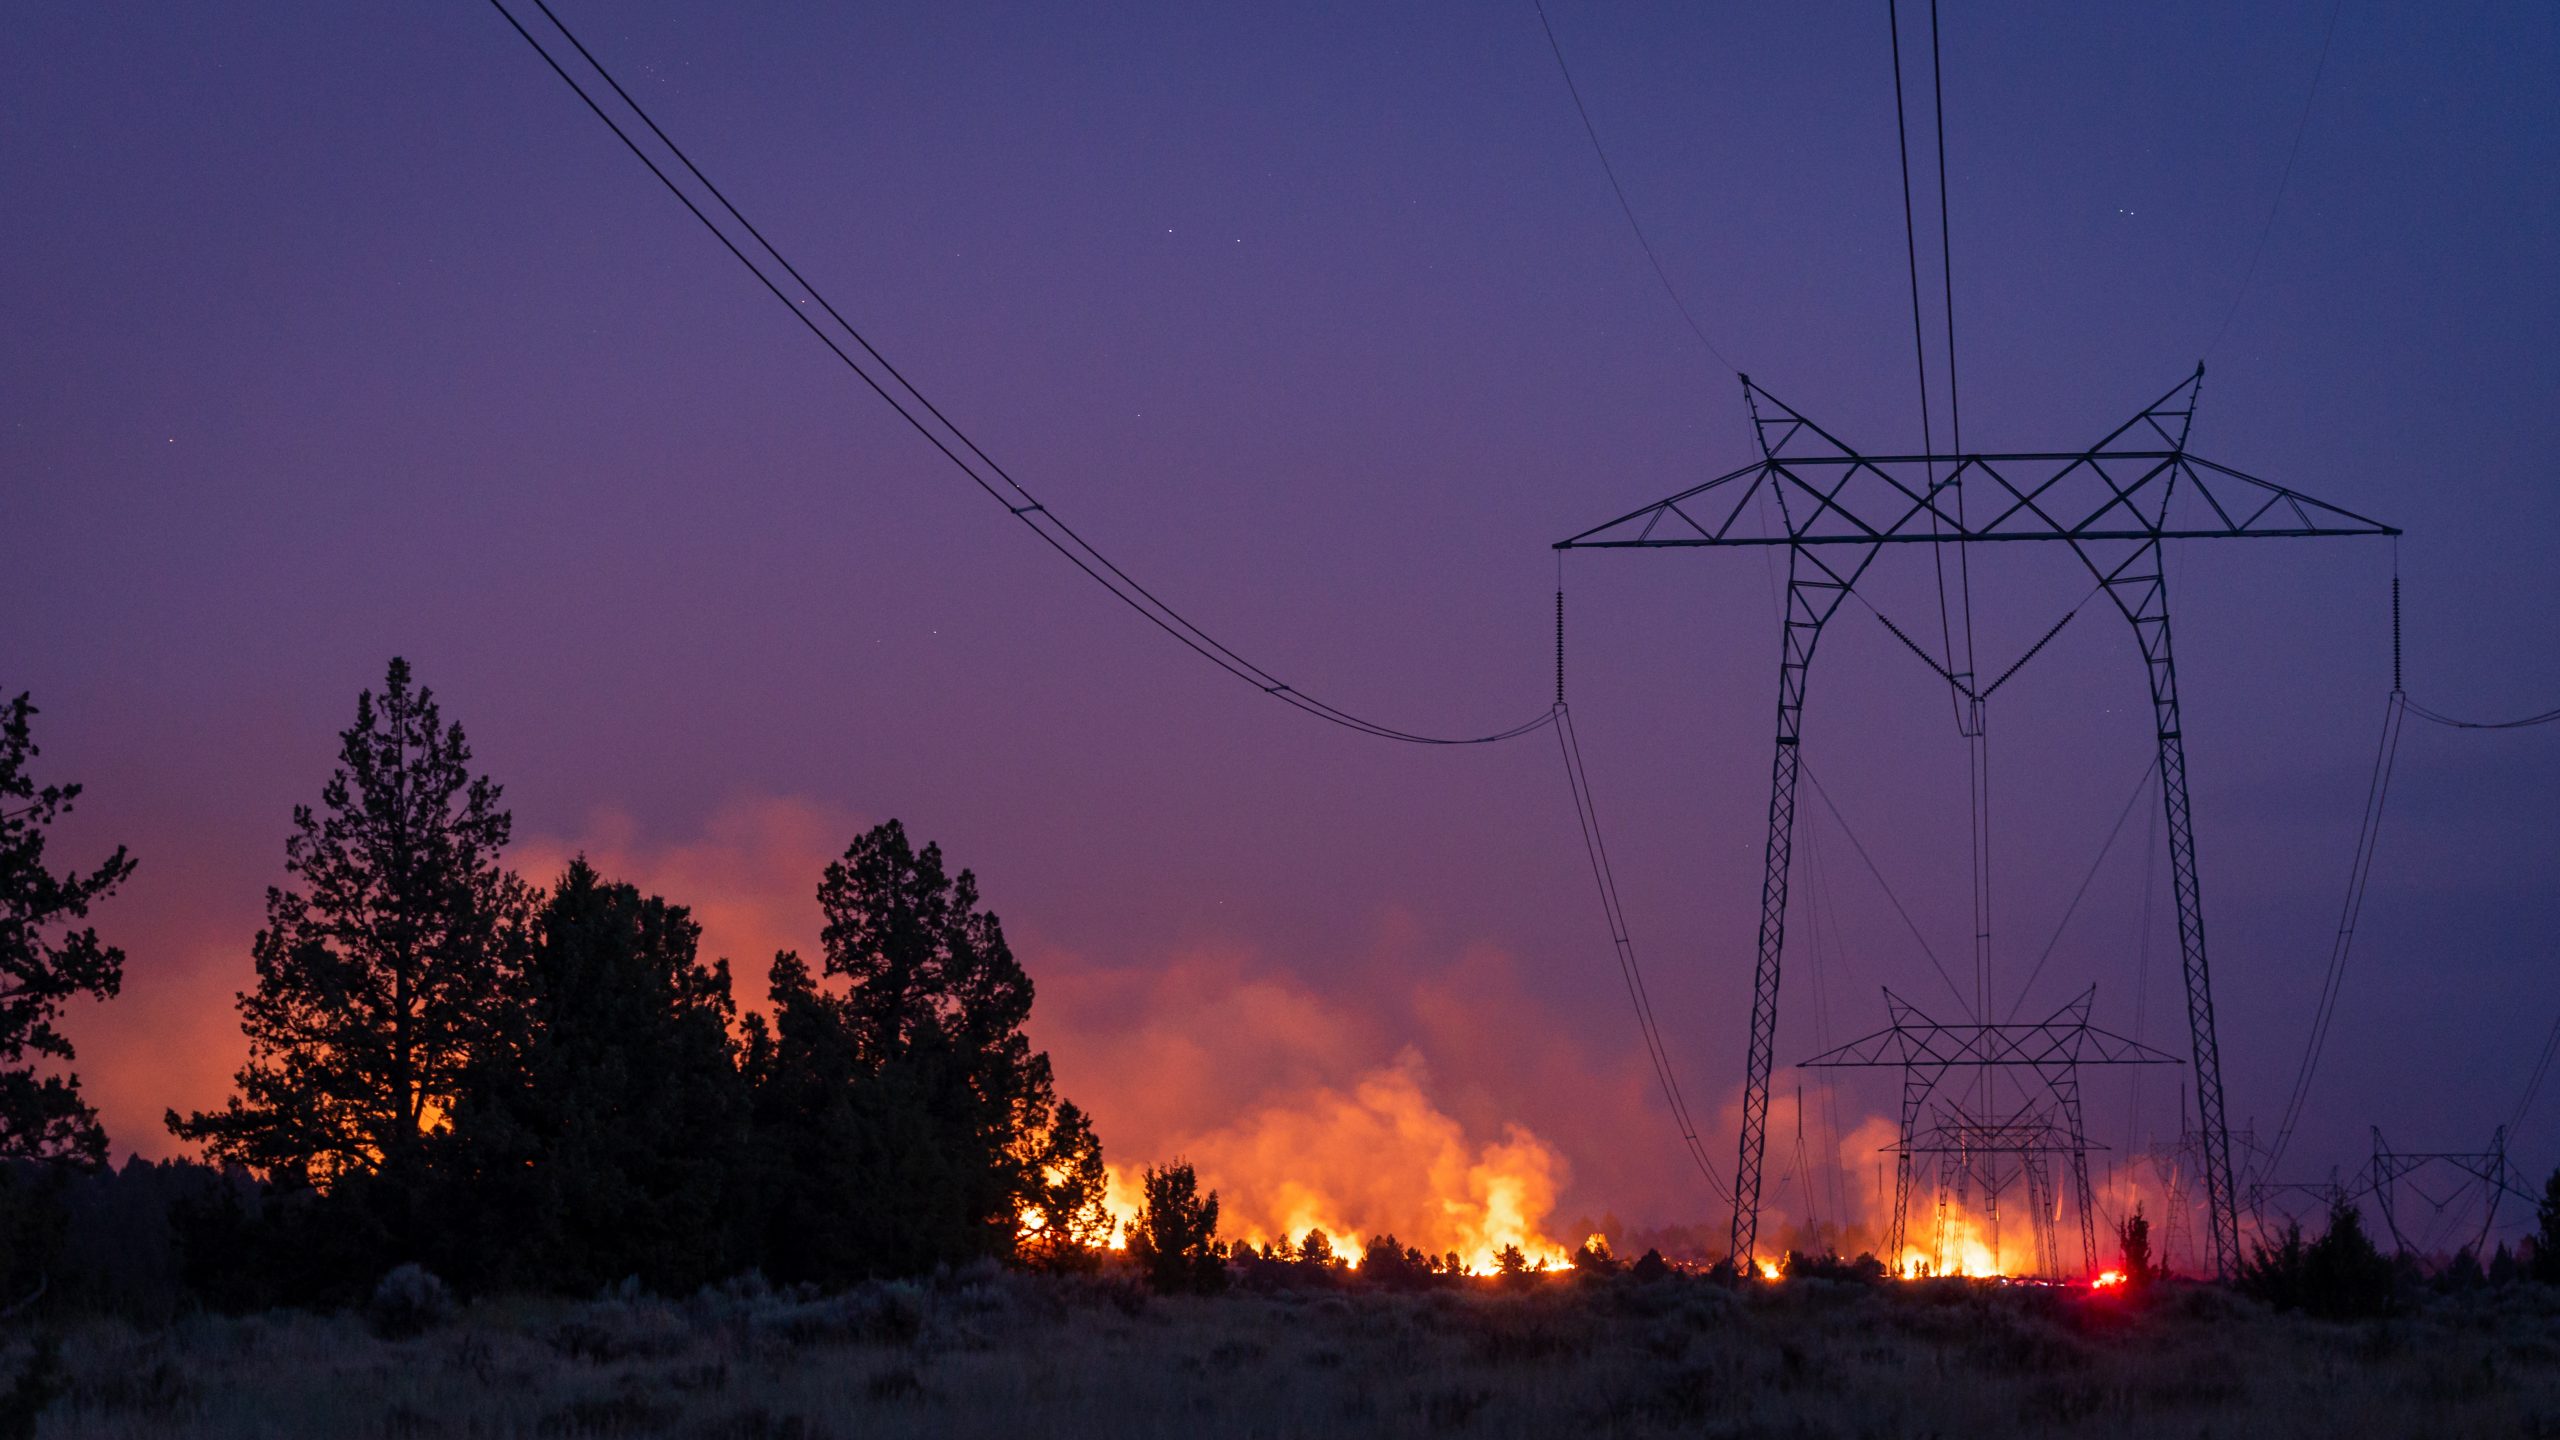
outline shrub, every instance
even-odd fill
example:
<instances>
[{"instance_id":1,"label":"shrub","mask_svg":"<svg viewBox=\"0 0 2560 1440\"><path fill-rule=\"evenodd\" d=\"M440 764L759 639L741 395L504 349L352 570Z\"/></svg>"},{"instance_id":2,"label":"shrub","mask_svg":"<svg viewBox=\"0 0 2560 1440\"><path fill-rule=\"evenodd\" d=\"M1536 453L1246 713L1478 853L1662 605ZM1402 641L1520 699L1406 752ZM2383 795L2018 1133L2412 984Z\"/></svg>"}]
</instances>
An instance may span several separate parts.
<instances>
[{"instance_id":1,"label":"shrub","mask_svg":"<svg viewBox=\"0 0 2560 1440\"><path fill-rule=\"evenodd\" d=\"M2390 1311L2396 1290L2394 1267L2364 1232L2360 1214L2352 1204L2342 1198L2332 1203L2328 1228L2317 1241L2306 1242L2299 1223L2290 1224L2274 1245L2259 1244L2242 1268L2238 1288L2278 1309L2298 1309L2322 1318L2345 1319L2378 1316Z\"/></svg>"},{"instance_id":2,"label":"shrub","mask_svg":"<svg viewBox=\"0 0 2560 1440\"><path fill-rule=\"evenodd\" d=\"M1852 1282L1866 1284L1880 1283L1887 1278L1887 1266L1871 1253L1862 1253L1854 1258L1844 1258L1834 1253L1810 1255L1790 1250L1781 1262L1781 1274L1787 1279L1813 1279Z\"/></svg>"},{"instance_id":3,"label":"shrub","mask_svg":"<svg viewBox=\"0 0 2560 1440\"><path fill-rule=\"evenodd\" d=\"M367 1322L377 1335L389 1340L419 1335L451 1318L453 1307L449 1290L439 1278L413 1262L390 1270L376 1288L366 1310Z\"/></svg>"},{"instance_id":4,"label":"shrub","mask_svg":"<svg viewBox=\"0 0 2560 1440\"><path fill-rule=\"evenodd\" d=\"M2560 1169L2555 1169L2547 1181L2544 1194L2537 1207L2537 1231L2529 1240L2531 1254L2527 1264L2531 1278L2546 1284L2560 1284Z\"/></svg>"},{"instance_id":5,"label":"shrub","mask_svg":"<svg viewBox=\"0 0 2560 1440\"><path fill-rule=\"evenodd\" d=\"M1196 1176L1190 1164L1178 1161L1163 1168L1147 1167L1142 1178L1144 1204L1130 1235L1130 1253L1151 1286L1161 1292L1196 1291L1206 1293L1222 1289L1226 1279L1224 1263L1217 1246L1218 1199L1214 1190L1204 1197L1199 1194Z\"/></svg>"},{"instance_id":6,"label":"shrub","mask_svg":"<svg viewBox=\"0 0 2560 1440\"><path fill-rule=\"evenodd\" d=\"M34 1440L40 1415L63 1391L59 1341L48 1335L37 1340L27 1361L5 1390L0 1390L0 1440Z\"/></svg>"},{"instance_id":7,"label":"shrub","mask_svg":"<svg viewBox=\"0 0 2560 1440\"><path fill-rule=\"evenodd\" d=\"M2119 1268L2126 1288L2137 1291L2147 1289L2159 1276L2152 1256L2149 1223L2138 1201L2133 1210L2116 1228L2120 1246Z\"/></svg>"}]
</instances>

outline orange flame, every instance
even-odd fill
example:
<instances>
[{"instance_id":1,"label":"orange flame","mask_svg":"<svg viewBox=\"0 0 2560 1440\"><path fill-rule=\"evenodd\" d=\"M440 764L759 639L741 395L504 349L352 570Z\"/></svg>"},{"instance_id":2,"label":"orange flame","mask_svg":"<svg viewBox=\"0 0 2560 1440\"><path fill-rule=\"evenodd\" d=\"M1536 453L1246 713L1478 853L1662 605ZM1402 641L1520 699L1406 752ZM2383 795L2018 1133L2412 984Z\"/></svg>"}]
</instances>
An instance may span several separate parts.
<instances>
[{"instance_id":1,"label":"orange flame","mask_svg":"<svg viewBox=\"0 0 2560 1440\"><path fill-rule=\"evenodd\" d=\"M1914 1233L1907 1241L1897 1269L1906 1278L1930 1274L1982 1277L1998 1277L2018 1273L2004 1253L2009 1236L1997 1234L1965 1212L1950 1204L1945 1214L1945 1243L1943 1259L1932 1251L1929 1227L1937 1223L1934 1216L1915 1212L1910 1228Z\"/></svg>"},{"instance_id":2,"label":"orange flame","mask_svg":"<svg viewBox=\"0 0 2560 1440\"><path fill-rule=\"evenodd\" d=\"M1311 1231L1323 1233L1335 1255L1356 1266L1370 1236L1387 1235L1434 1258L1454 1254L1469 1273L1492 1273L1504 1249L1516 1246L1528 1263L1556 1270L1570 1265L1570 1249L1546 1230L1568 1168L1560 1154L1518 1125L1506 1128L1500 1140L1476 1142L1426 1095L1421 1062L1409 1055L1365 1077L1347 1093L1327 1086L1266 1100L1225 1128L1191 1136L1178 1151L1195 1166L1203 1188L1219 1192L1223 1236L1261 1246L1297 1248ZM1138 1188L1131 1172L1113 1168L1106 1204L1125 1227L1137 1217Z\"/></svg>"}]
</instances>

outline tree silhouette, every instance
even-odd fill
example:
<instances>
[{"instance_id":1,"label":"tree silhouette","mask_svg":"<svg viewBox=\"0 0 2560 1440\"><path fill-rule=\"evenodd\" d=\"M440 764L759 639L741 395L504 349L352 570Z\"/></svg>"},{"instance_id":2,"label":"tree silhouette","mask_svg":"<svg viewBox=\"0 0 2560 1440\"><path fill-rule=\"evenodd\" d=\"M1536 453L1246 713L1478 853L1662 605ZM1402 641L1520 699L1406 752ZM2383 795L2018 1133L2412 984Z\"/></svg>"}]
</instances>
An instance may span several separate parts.
<instances>
[{"instance_id":1,"label":"tree silhouette","mask_svg":"<svg viewBox=\"0 0 2560 1440\"><path fill-rule=\"evenodd\" d=\"M770 1168L767 1237L776 1265L793 1278L839 1280L1013 1253L1025 1211L1048 1201L1046 1167L1061 1158L1051 1141L1078 1152L1090 1131L1061 1132L1047 1055L1033 1051L1021 1029L1031 1010L1034 986L1011 954L996 916L980 908L973 874L947 875L938 845L914 851L901 825L893 819L861 835L825 873L818 895L826 920L822 969L815 975L795 953L778 956L771 972L772 1025L749 1024L747 1052L761 1152ZM1063 1154L1080 1183L1091 1167L1081 1152Z\"/></svg>"},{"instance_id":2,"label":"tree silhouette","mask_svg":"<svg viewBox=\"0 0 2560 1440\"><path fill-rule=\"evenodd\" d=\"M2316 1240L2306 1242L2299 1222L2290 1223L2273 1245L2259 1244L2240 1272L2239 1288L2279 1309L2299 1309L2324 1318L2344 1319L2385 1315L2393 1306L2396 1282L2392 1262L2381 1254L2363 1228L2361 1215L2352 1202L2341 1197L2332 1202L2327 1230Z\"/></svg>"},{"instance_id":3,"label":"tree silhouette","mask_svg":"<svg viewBox=\"0 0 2560 1440\"><path fill-rule=\"evenodd\" d=\"M2544 1194L2537 1206L2537 1230L2533 1236L2529 1272L2532 1278L2546 1284L2560 1284L2560 1168L2556 1168L2546 1182Z\"/></svg>"},{"instance_id":4,"label":"tree silhouette","mask_svg":"<svg viewBox=\"0 0 2560 1440\"><path fill-rule=\"evenodd\" d=\"M288 1188L378 1175L416 1184L428 1133L444 1123L463 1067L488 1035L515 974L524 888L497 863L511 827L496 784L470 773L471 754L460 726L445 726L430 690L414 688L408 663L394 658L380 696L363 691L319 807L296 806L285 866L300 888L270 888L266 924L254 941L257 987L237 1000L251 1055L224 1110L167 1119L173 1133Z\"/></svg>"},{"instance_id":5,"label":"tree silhouette","mask_svg":"<svg viewBox=\"0 0 2560 1440\"><path fill-rule=\"evenodd\" d=\"M2151 1252L2149 1223L2138 1201L2133 1210L2117 1227L2120 1249L2119 1267L2125 1286L2136 1291L2149 1287L2158 1277Z\"/></svg>"},{"instance_id":6,"label":"tree silhouette","mask_svg":"<svg viewBox=\"0 0 2560 1440\"><path fill-rule=\"evenodd\" d=\"M584 1291L631 1275L665 1291L697 1287L734 1269L732 1211L746 1131L747 1097L729 1034L736 1017L727 962L697 959L700 929L685 908L604 879L581 857L570 865L535 917L515 1005L484 1054L466 1070L453 1113L454 1169L479 1220L461 1257L512 1283ZM449 1276L476 1279L462 1263L448 1263Z\"/></svg>"},{"instance_id":7,"label":"tree silhouette","mask_svg":"<svg viewBox=\"0 0 2560 1440\"><path fill-rule=\"evenodd\" d=\"M1192 1165L1179 1160L1162 1168L1147 1166L1142 1175L1143 1205L1130 1235L1129 1252L1150 1285L1161 1293L1212 1293L1224 1287L1226 1276L1216 1239L1219 1206L1216 1191L1201 1197Z\"/></svg>"},{"instance_id":8,"label":"tree silhouette","mask_svg":"<svg viewBox=\"0 0 2560 1440\"><path fill-rule=\"evenodd\" d=\"M1589 1277L1603 1277L1616 1274L1623 1267L1603 1236L1594 1234L1578 1247L1571 1258L1571 1265L1577 1273Z\"/></svg>"},{"instance_id":9,"label":"tree silhouette","mask_svg":"<svg viewBox=\"0 0 2560 1440\"><path fill-rule=\"evenodd\" d=\"M91 927L68 928L130 876L136 863L121 845L92 871L53 874L45 854L49 828L81 794L80 785L35 785L26 764L39 753L29 723L36 710L23 692L0 708L0 1162L29 1159L67 1162L88 1169L105 1164L107 1140L93 1110L81 1097L77 1075L37 1075L38 1064L64 1064L76 1058L73 1047L55 1026L64 1002L84 994L104 1001L119 993L124 958L121 950L103 944Z\"/></svg>"},{"instance_id":10,"label":"tree silhouette","mask_svg":"<svg viewBox=\"0 0 2560 1440\"><path fill-rule=\"evenodd\" d=\"M1019 1252L1027 1264L1054 1270L1083 1270L1096 1264L1112 1236L1114 1222L1105 1204L1108 1178L1099 1143L1085 1114L1071 1102L1060 1102L1045 1133L1035 1138L1032 1192L1025 1207Z\"/></svg>"}]
</instances>

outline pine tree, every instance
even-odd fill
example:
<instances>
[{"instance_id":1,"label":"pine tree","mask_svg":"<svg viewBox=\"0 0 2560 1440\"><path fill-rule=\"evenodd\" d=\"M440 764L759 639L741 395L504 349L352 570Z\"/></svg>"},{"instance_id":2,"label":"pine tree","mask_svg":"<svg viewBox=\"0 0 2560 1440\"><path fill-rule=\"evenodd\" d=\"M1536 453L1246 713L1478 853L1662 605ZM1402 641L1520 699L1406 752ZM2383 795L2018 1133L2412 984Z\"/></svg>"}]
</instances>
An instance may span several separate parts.
<instances>
[{"instance_id":1,"label":"pine tree","mask_svg":"<svg viewBox=\"0 0 2560 1440\"><path fill-rule=\"evenodd\" d=\"M37 1074L39 1064L56 1067L76 1059L73 1047L55 1025L64 1003L77 996L110 999L120 990L124 955L86 926L69 928L131 875L136 863L121 846L89 873L53 874L45 856L49 829L82 793L80 785L35 785L26 763L38 754L29 723L36 710L24 692L0 707L0 1161L35 1159L93 1168L105 1164L107 1139L93 1109L82 1099L76 1074Z\"/></svg>"},{"instance_id":2,"label":"pine tree","mask_svg":"<svg viewBox=\"0 0 2560 1440\"><path fill-rule=\"evenodd\" d=\"M2393 1306L2395 1283L2394 1267L2365 1232L2360 1213L2353 1203L2341 1197L2332 1203L2327 1231L2304 1252L2303 1305L2311 1313L2330 1318L2358 1318L2384 1314Z\"/></svg>"},{"instance_id":3,"label":"pine tree","mask_svg":"<svg viewBox=\"0 0 2560 1440\"><path fill-rule=\"evenodd\" d=\"M2133 1210L2117 1228L2120 1245L2120 1271L2127 1288L2138 1291L2147 1288L2159 1277L2152 1258L2149 1223L2138 1201Z\"/></svg>"},{"instance_id":4,"label":"pine tree","mask_svg":"<svg viewBox=\"0 0 2560 1440\"><path fill-rule=\"evenodd\" d=\"M463 1069L490 1034L515 977L525 891L498 863L511 826L496 784L470 773L471 753L460 726L446 726L430 691L414 687L407 662L392 660L381 695L363 691L319 807L296 806L285 867L298 888L270 888L266 921L252 947L258 983L237 1001L251 1052L224 1110L167 1119L178 1137L202 1143L211 1159L244 1165L282 1188L333 1185L351 1177L390 1178L403 1190L419 1183L429 1135L444 1125Z\"/></svg>"},{"instance_id":5,"label":"pine tree","mask_svg":"<svg viewBox=\"0 0 2560 1440\"><path fill-rule=\"evenodd\" d=\"M736 1016L727 963L698 961L699 928L685 908L602 878L582 857L571 864L534 919L517 1006L496 1043L466 1071L452 1118L455 1179L479 1221L445 1274L471 1280L470 1259L511 1283L582 1292L632 1275L661 1290L690 1290L736 1268L731 1216L747 1124L747 1098L730 1035Z\"/></svg>"},{"instance_id":6,"label":"pine tree","mask_svg":"<svg viewBox=\"0 0 2560 1440\"><path fill-rule=\"evenodd\" d=\"M1025 1205L1019 1253L1025 1261L1042 1269L1081 1270L1096 1264L1111 1240L1115 1224L1105 1204L1108 1178L1099 1143L1085 1114L1071 1102L1061 1102L1045 1133L1036 1138L1030 1172L1034 1178L1029 1204Z\"/></svg>"},{"instance_id":7,"label":"pine tree","mask_svg":"<svg viewBox=\"0 0 2560 1440\"><path fill-rule=\"evenodd\" d=\"M1141 1177L1143 1204L1130 1236L1129 1253L1150 1285L1161 1293L1213 1292L1224 1287L1226 1272L1216 1239L1220 1204L1215 1190L1202 1197L1192 1165L1179 1160L1162 1168L1147 1166Z\"/></svg>"},{"instance_id":8,"label":"pine tree","mask_svg":"<svg viewBox=\"0 0 2560 1440\"><path fill-rule=\"evenodd\" d=\"M776 1266L793 1279L840 1280L1013 1254L1025 1212L1044 1198L1044 1138L1059 1133L1049 1063L1022 1034L1035 993L967 870L948 876L938 845L915 850L894 819L860 835L822 877L824 959L816 974L796 954L777 956L771 977L772 1026L750 1026L747 1042L762 1162L771 1168L767 1235Z\"/></svg>"},{"instance_id":9,"label":"pine tree","mask_svg":"<svg viewBox=\"0 0 2560 1440\"><path fill-rule=\"evenodd\" d=\"M2529 1275L2543 1284L2560 1284L2560 1169L2555 1169L2547 1181L2544 1195L2537 1205L2537 1230L2532 1239Z\"/></svg>"}]
</instances>

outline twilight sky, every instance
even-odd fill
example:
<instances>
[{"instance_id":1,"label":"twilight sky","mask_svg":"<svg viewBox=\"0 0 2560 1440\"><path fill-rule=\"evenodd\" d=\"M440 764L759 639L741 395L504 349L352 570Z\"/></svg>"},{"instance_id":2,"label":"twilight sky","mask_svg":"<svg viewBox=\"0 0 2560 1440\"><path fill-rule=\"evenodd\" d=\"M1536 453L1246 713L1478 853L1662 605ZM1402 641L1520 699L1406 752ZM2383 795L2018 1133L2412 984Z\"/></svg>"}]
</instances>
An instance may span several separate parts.
<instances>
[{"instance_id":1,"label":"twilight sky","mask_svg":"<svg viewBox=\"0 0 2560 1440\"><path fill-rule=\"evenodd\" d=\"M142 868L100 923L131 955L125 997L71 1023L119 1152L172 1153L159 1110L214 1103L241 1052L230 1009L295 803L314 800L357 692L406 654L506 788L536 878L576 848L699 909L754 1000L773 947L815 945L817 868L861 826L894 814L976 870L1043 987L1035 1028L1119 1160L1207 1146L1230 1115L1398 1075L1481 1147L1522 1126L1568 1165L1564 1210L1661 1224L1714 1217L1648 1092L1550 739L1423 751L1320 726L1204 666L1022 534L783 315L484 5L11 8L0 31L0 689L34 691L45 775L88 785L62 858L129 843ZM1737 384L1684 329L1624 227L1526 0L1516 5L755 7L559 0L560 11L754 218L944 409L1119 562L1262 666L1331 701L1409 728L1479 732L1546 703L1555 540L1750 458ZM2560 12L2516 0L2410 7L2349 0L2257 275L2209 363L2195 449L2405 528L2410 693L2438 709L2498 719L2559 698ZM1995 451L2084 445L2189 371L2232 307L2303 107L2327 4L2133 8L1952 4L1944 16L1955 277L1968 443ZM1841 435L1880 449L1918 443L1884 7L1554 4L1557 35L1666 267L1725 354ZM2273 1123L2326 959L2389 675L2386 541L2190 546L2171 571L2233 1121ZM1751 551L1570 556L1575 711L1658 1005L1701 1113L1720 1115L1739 1083L1777 649L1768 570ZM2355 1166L2376 1124L2402 1149L2471 1148L2509 1114L2554 1014L2560 766L2550 730L2484 735L2412 724L2328 1064L2288 1172ZM2142 674L2126 628L2093 610L1994 702L1999 973L2015 992L2151 755ZM1942 955L1964 952L1963 754L1934 681L1871 620L1846 615L1820 655L1806 755ZM1926 1002L1935 980L1829 818L1810 804L1797 946L1779 1052L1789 1062L1882 1023L1880 983ZM2183 1053L2166 895L2142 947L2144 802L2026 1003L2100 984L2099 1021ZM1995 554L1976 569L1984 653L2013 656L2081 594L2063 555ZM2098 1138L2120 1150L2176 1128L2174 1081L2102 1087ZM1926 568L1918 552L1879 565L1877 603L1920 620ZM2560 1158L2559 1094L2515 1142L2536 1174ZM1889 1096L1844 1088L1819 1156Z\"/></svg>"}]
</instances>

